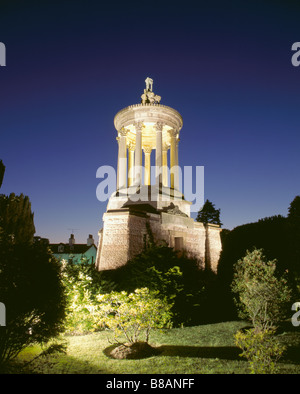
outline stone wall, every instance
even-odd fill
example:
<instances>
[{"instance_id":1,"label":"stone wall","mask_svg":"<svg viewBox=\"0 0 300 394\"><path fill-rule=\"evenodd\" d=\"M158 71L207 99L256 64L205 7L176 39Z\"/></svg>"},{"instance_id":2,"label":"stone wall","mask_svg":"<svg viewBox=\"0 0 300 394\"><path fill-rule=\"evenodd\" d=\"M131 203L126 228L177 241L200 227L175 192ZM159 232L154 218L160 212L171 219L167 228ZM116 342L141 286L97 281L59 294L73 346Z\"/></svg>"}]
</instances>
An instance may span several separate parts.
<instances>
[{"instance_id":1,"label":"stone wall","mask_svg":"<svg viewBox=\"0 0 300 394\"><path fill-rule=\"evenodd\" d=\"M202 268L206 267L216 271L221 250L220 227L215 225L209 225L205 227L202 223L195 222L192 218L188 217L161 212L162 213L133 212L128 209L123 209L105 213L103 217L104 224L103 231L99 233L99 242L96 265L99 270L114 269L127 263L127 261L142 251L150 229L155 242L165 241L171 247L175 248L176 238L182 243L184 250L192 257L197 258L199 264Z\"/></svg>"}]
</instances>

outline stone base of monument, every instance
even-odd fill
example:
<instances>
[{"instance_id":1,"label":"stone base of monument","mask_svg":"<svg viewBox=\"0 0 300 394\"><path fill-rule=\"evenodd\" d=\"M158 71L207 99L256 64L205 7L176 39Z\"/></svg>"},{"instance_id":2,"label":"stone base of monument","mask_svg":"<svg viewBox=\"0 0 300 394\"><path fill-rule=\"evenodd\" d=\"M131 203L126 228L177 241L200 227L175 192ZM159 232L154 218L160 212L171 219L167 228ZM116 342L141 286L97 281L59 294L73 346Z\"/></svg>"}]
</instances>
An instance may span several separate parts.
<instances>
[{"instance_id":1,"label":"stone base of monument","mask_svg":"<svg viewBox=\"0 0 300 394\"><path fill-rule=\"evenodd\" d=\"M110 198L107 211L103 216L103 228L99 232L99 241L96 260L96 266L98 270L112 270L124 265L135 256L143 251L146 243L151 237L157 245L165 244L176 250L184 251L186 255L197 260L200 268L209 268L216 273L219 256L221 249L220 226L212 224L205 225L195 221L190 216L190 203L180 196L173 196L169 198L149 201L133 201L124 193L118 196L114 195Z\"/></svg>"}]
</instances>

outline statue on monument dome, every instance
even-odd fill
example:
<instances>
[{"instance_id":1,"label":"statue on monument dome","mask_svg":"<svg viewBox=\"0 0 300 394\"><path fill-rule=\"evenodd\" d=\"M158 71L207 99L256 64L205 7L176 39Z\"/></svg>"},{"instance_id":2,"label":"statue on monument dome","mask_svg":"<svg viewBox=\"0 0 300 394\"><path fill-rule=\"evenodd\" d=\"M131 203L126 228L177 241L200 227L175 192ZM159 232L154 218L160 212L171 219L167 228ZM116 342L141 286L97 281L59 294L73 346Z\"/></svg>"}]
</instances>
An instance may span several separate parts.
<instances>
[{"instance_id":1,"label":"statue on monument dome","mask_svg":"<svg viewBox=\"0 0 300 394\"><path fill-rule=\"evenodd\" d=\"M141 97L142 101L142 104L158 104L160 103L161 97L159 96L154 94L153 89L153 79L147 77L145 81L146 85L146 89L144 89L144 93Z\"/></svg>"}]
</instances>

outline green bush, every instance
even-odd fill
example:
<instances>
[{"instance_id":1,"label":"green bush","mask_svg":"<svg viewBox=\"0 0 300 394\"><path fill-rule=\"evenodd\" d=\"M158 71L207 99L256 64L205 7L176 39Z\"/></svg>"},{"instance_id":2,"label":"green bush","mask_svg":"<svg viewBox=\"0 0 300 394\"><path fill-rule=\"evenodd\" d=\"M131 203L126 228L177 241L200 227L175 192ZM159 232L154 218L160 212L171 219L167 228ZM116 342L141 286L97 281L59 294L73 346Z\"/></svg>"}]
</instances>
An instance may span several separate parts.
<instances>
[{"instance_id":1,"label":"green bush","mask_svg":"<svg viewBox=\"0 0 300 394\"><path fill-rule=\"evenodd\" d=\"M287 305L291 298L291 291L288 286L286 278L283 276L277 278L275 274L276 268L276 260L266 261L262 249L255 249L251 252L247 251L246 256L237 262L234 268L235 270L234 279L232 285L232 291L237 294L236 302L239 312L240 318L250 318L254 327L258 331L264 331L277 326L280 321L284 318L287 310Z\"/></svg>"},{"instance_id":2,"label":"green bush","mask_svg":"<svg viewBox=\"0 0 300 394\"><path fill-rule=\"evenodd\" d=\"M158 297L162 299L166 298L168 302L173 304L172 310L173 318L173 322L175 326L186 325L195 325L206 322L214 318L217 300L217 294L215 286L216 278L214 274L210 271L206 271L200 268L196 260L188 257L183 253L179 254L170 247L162 245L153 245L148 247L141 253L132 259L124 266L112 271L102 273L102 277L112 280L116 285L116 290L120 291L133 292L136 288L146 287L153 291L158 291Z\"/></svg>"},{"instance_id":3,"label":"green bush","mask_svg":"<svg viewBox=\"0 0 300 394\"><path fill-rule=\"evenodd\" d=\"M108 294L98 296L99 306L98 310L100 318L99 323L106 326L114 332L115 339L118 343L120 334L126 342L131 344L137 342L144 336L145 343L149 341L150 330L154 328L159 329L170 327L171 319L171 312L170 314L171 305L157 297L157 292L152 292L146 288L137 289L132 293L128 293L124 291L120 292L112 292Z\"/></svg>"},{"instance_id":4,"label":"green bush","mask_svg":"<svg viewBox=\"0 0 300 394\"><path fill-rule=\"evenodd\" d=\"M65 312L65 299L60 274L60 268L48 247L47 242L38 237L34 237L35 229L31 204L28 196L21 195L17 196L13 192L8 196L0 194L0 301L6 306L6 325L0 328L0 368L4 368L5 365L20 353L22 349L34 343L45 343L56 336L62 331ZM0 165L0 187L3 179L5 167L1 160Z\"/></svg>"},{"instance_id":5,"label":"green bush","mask_svg":"<svg viewBox=\"0 0 300 394\"><path fill-rule=\"evenodd\" d=\"M256 331L255 329L251 329L244 332L240 331L235 334L235 344L244 351L240 356L244 357L250 362L250 370L252 374L267 374L276 373L278 370L277 362L281 357L286 348L278 341L274 335L274 330Z\"/></svg>"},{"instance_id":6,"label":"green bush","mask_svg":"<svg viewBox=\"0 0 300 394\"><path fill-rule=\"evenodd\" d=\"M89 264L86 260L83 259L80 264L70 261L62 260L62 276L66 294L67 301L65 327L65 332L69 334L81 334L89 332L93 332L100 329L99 322L99 317L97 313L98 307L97 296L113 289L114 285L111 283L102 279L98 271L96 271L94 265Z\"/></svg>"},{"instance_id":7,"label":"green bush","mask_svg":"<svg viewBox=\"0 0 300 394\"><path fill-rule=\"evenodd\" d=\"M22 349L36 342L43 343L56 336L63 331L63 325L65 314L65 297L60 274L60 268L47 246L41 242L35 242L31 244L16 244L1 242L0 247L0 300L6 305L6 326L0 328L0 365L17 356Z\"/></svg>"}]
</instances>

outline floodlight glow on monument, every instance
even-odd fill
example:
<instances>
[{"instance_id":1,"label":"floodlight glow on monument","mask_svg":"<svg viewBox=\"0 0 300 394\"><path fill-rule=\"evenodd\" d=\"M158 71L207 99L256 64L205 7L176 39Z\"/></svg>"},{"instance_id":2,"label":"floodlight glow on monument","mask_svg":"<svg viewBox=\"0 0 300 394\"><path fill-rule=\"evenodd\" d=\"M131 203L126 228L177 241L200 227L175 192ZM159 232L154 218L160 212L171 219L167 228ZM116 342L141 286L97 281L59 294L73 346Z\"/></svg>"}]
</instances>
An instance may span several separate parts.
<instances>
[{"instance_id":1,"label":"floodlight glow on monument","mask_svg":"<svg viewBox=\"0 0 300 394\"><path fill-rule=\"evenodd\" d=\"M163 242L177 250L184 250L199 261L199 266L205 266L215 270L217 265L221 248L220 227L216 225L204 225L193 220L190 216L190 207L192 203L185 200L184 196L179 189L180 168L178 164L178 154L179 134L183 124L181 115L173 108L160 104L161 98L153 92L153 82L152 78L146 78L146 88L141 96L141 103L128 106L117 113L114 119L114 125L117 131L118 155L117 182L117 189L111 196L108 203L106 212L103 216L103 227L99 232L99 243L96 261L96 265L99 270L114 269L125 264L130 259L142 251L149 236L153 237L156 243ZM151 154L155 159L155 166L151 166ZM150 176L154 169L154 176Z\"/></svg>"}]
</instances>

